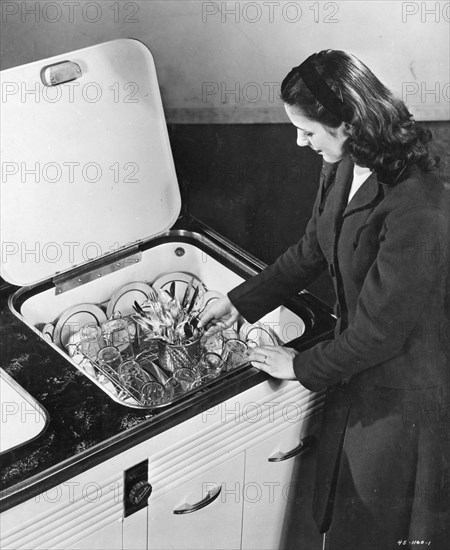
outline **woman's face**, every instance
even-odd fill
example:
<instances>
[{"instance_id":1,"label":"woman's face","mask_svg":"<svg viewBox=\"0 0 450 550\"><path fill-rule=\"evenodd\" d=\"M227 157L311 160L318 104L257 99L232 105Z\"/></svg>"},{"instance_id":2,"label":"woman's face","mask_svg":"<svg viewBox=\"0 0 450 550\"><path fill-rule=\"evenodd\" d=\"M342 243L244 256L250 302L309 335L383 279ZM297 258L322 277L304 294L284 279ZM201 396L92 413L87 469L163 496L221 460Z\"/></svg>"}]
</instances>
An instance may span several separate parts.
<instances>
[{"instance_id":1,"label":"woman's face","mask_svg":"<svg viewBox=\"0 0 450 550\"><path fill-rule=\"evenodd\" d=\"M343 122L338 128L331 129L302 115L298 109L285 104L285 109L288 116L292 123L297 129L297 144L302 147L307 146L311 147L314 151L323 156L324 160L330 163L335 163L342 159L345 154L345 150L344 145L348 137L345 131L345 126Z\"/></svg>"}]
</instances>

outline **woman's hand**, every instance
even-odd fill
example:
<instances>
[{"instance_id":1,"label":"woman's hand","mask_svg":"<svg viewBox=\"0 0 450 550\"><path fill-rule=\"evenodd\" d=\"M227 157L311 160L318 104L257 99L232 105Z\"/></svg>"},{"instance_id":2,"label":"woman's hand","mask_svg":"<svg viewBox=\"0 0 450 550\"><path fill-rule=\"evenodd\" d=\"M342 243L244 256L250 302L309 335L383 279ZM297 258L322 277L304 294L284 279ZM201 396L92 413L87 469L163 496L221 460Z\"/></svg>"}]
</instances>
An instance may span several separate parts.
<instances>
[{"instance_id":1,"label":"woman's hand","mask_svg":"<svg viewBox=\"0 0 450 550\"><path fill-rule=\"evenodd\" d=\"M293 365L294 359L298 352L290 348L279 346L263 346L253 348L247 357L255 367L266 372L275 378L289 380L295 380L296 378Z\"/></svg>"},{"instance_id":2,"label":"woman's hand","mask_svg":"<svg viewBox=\"0 0 450 550\"><path fill-rule=\"evenodd\" d=\"M214 326L208 328L207 334L213 334L218 331L231 327L240 317L239 312L232 303L227 296L224 297L212 302L203 310L199 316L200 321L199 326L207 328L208 323L209 324Z\"/></svg>"}]
</instances>

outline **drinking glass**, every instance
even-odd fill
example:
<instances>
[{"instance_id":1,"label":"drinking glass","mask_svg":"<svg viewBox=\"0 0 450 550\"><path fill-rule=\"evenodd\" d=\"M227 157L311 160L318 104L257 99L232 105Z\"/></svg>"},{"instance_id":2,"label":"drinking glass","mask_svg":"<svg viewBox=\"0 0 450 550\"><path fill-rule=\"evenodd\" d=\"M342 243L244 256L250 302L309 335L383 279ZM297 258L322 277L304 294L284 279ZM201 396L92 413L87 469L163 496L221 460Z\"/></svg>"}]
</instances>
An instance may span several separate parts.
<instances>
[{"instance_id":1,"label":"drinking glass","mask_svg":"<svg viewBox=\"0 0 450 550\"><path fill-rule=\"evenodd\" d=\"M118 375L120 365L122 364L122 359L121 355L119 351L116 347L112 346L108 346L101 349L98 354L97 359L100 366L105 370L116 376Z\"/></svg>"},{"instance_id":2,"label":"drinking glass","mask_svg":"<svg viewBox=\"0 0 450 550\"><path fill-rule=\"evenodd\" d=\"M238 339L230 339L225 342L222 357L228 371L230 371L242 364L247 363L248 351L248 346L242 341Z\"/></svg>"},{"instance_id":3,"label":"drinking glass","mask_svg":"<svg viewBox=\"0 0 450 550\"><path fill-rule=\"evenodd\" d=\"M152 381L150 375L145 372L137 362L133 360L129 360L122 363L119 368L119 379L123 386L135 397L140 400L142 387L147 383Z\"/></svg>"},{"instance_id":4,"label":"drinking glass","mask_svg":"<svg viewBox=\"0 0 450 550\"><path fill-rule=\"evenodd\" d=\"M215 377L219 376L222 371L224 367L224 362L221 356L216 353L212 352L205 352L202 356L196 368L201 378L202 377L208 375Z\"/></svg>"},{"instance_id":5,"label":"drinking glass","mask_svg":"<svg viewBox=\"0 0 450 550\"><path fill-rule=\"evenodd\" d=\"M224 341L223 335L221 331L218 331L212 334L207 334L203 335L200 342L203 349L209 352L213 352L218 354L222 353Z\"/></svg>"},{"instance_id":6,"label":"drinking glass","mask_svg":"<svg viewBox=\"0 0 450 550\"><path fill-rule=\"evenodd\" d=\"M116 347L125 361L134 357L134 355L128 327L128 322L122 318L112 319L103 323L102 328L103 335L108 345Z\"/></svg>"},{"instance_id":7,"label":"drinking glass","mask_svg":"<svg viewBox=\"0 0 450 550\"><path fill-rule=\"evenodd\" d=\"M141 391L141 398L143 402L147 405L155 405L159 404L163 402L165 398L165 391L163 385L155 381L150 381L142 386Z\"/></svg>"},{"instance_id":8,"label":"drinking glass","mask_svg":"<svg viewBox=\"0 0 450 550\"><path fill-rule=\"evenodd\" d=\"M190 390L197 378L196 372L191 369L187 368L182 368L175 370L173 374L173 378L179 387L182 391L186 391Z\"/></svg>"},{"instance_id":9,"label":"drinking glass","mask_svg":"<svg viewBox=\"0 0 450 550\"><path fill-rule=\"evenodd\" d=\"M214 380L215 380L216 376L212 374L206 374L200 378L196 379L194 383L192 384L191 389L200 387Z\"/></svg>"},{"instance_id":10,"label":"drinking glass","mask_svg":"<svg viewBox=\"0 0 450 550\"><path fill-rule=\"evenodd\" d=\"M100 327L95 323L88 323L81 328L80 335L80 343L79 348L82 354L90 359L96 361L98 353L106 344L102 336L102 331Z\"/></svg>"}]
</instances>

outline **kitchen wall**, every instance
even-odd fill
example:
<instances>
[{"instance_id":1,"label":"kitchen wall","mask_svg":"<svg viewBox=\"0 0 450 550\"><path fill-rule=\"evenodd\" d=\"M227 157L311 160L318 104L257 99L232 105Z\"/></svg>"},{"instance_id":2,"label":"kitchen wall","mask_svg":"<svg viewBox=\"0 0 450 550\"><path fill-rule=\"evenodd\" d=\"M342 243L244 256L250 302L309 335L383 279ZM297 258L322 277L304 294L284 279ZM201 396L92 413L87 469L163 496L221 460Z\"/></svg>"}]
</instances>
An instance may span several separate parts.
<instances>
[{"instance_id":1,"label":"kitchen wall","mask_svg":"<svg viewBox=\"0 0 450 550\"><path fill-rule=\"evenodd\" d=\"M246 1L154 0L118 1L111 0L39 1L2 0L2 34L1 39L2 67L7 68L120 37L134 37L148 45L155 57L168 123L227 123L284 122L285 116L277 97L280 82L291 67L298 64L312 52L327 48L348 50L361 58L390 87L403 97L420 120L449 120L449 73L448 25L450 13L449 2L383 1Z\"/></svg>"},{"instance_id":2,"label":"kitchen wall","mask_svg":"<svg viewBox=\"0 0 450 550\"><path fill-rule=\"evenodd\" d=\"M284 111L277 97L280 83L286 72L312 52L325 48L338 48L353 52L369 65L382 80L404 98L418 119L423 121L435 134L434 151L442 157L441 175L449 182L449 104L448 3L384 1L296 2L207 2L182 0L112 1L91 2L86 0L68 2L2 0L2 31L1 36L2 70L119 37L134 37L144 42L151 50L155 59L176 167L186 209L264 261L270 262L301 235L306 225L315 196L320 161L311 151L296 147L294 130L286 121ZM312 287L325 301L333 301L331 289L326 275Z\"/></svg>"}]
</instances>

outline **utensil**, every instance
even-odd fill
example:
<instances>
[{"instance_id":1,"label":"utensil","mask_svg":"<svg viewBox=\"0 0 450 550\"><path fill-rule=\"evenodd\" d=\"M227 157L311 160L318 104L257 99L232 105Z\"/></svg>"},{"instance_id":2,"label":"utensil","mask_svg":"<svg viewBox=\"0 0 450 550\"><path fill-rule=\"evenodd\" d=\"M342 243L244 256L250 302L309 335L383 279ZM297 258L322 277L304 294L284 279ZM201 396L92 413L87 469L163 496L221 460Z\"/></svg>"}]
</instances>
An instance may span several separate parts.
<instances>
[{"instance_id":1,"label":"utensil","mask_svg":"<svg viewBox=\"0 0 450 550\"><path fill-rule=\"evenodd\" d=\"M154 329L153 325L151 324L147 318L144 318L139 315L133 315L131 318L143 328L152 332L155 332Z\"/></svg>"},{"instance_id":2,"label":"utensil","mask_svg":"<svg viewBox=\"0 0 450 550\"><path fill-rule=\"evenodd\" d=\"M159 302L163 307L164 308L168 308L172 299L171 295L165 290L159 289L157 292L159 298Z\"/></svg>"},{"instance_id":3,"label":"utensil","mask_svg":"<svg viewBox=\"0 0 450 550\"><path fill-rule=\"evenodd\" d=\"M193 337L193 331L191 326L189 322L187 321L186 321L183 326L184 328L184 334L185 336L188 340Z\"/></svg>"},{"instance_id":4,"label":"utensil","mask_svg":"<svg viewBox=\"0 0 450 550\"><path fill-rule=\"evenodd\" d=\"M181 305L184 309L187 306L189 298L194 281L195 280L194 277L192 277L187 287L184 295L182 301Z\"/></svg>"},{"instance_id":5,"label":"utensil","mask_svg":"<svg viewBox=\"0 0 450 550\"><path fill-rule=\"evenodd\" d=\"M187 314L189 314L192 310L194 306L198 296L200 287L199 286L195 287L195 288L193 296L188 308L187 309Z\"/></svg>"},{"instance_id":6,"label":"utensil","mask_svg":"<svg viewBox=\"0 0 450 550\"><path fill-rule=\"evenodd\" d=\"M169 293L173 301L175 298L175 290L176 292L175 283L176 285L175 281L172 281L170 285L170 288Z\"/></svg>"},{"instance_id":7,"label":"utensil","mask_svg":"<svg viewBox=\"0 0 450 550\"><path fill-rule=\"evenodd\" d=\"M172 316L176 324L178 322L180 318L182 313L182 309L180 304L177 298L174 298L170 304L169 308L169 312Z\"/></svg>"},{"instance_id":8,"label":"utensil","mask_svg":"<svg viewBox=\"0 0 450 550\"><path fill-rule=\"evenodd\" d=\"M137 313L143 316L146 316L146 313L138 302L135 300L133 304L133 307Z\"/></svg>"},{"instance_id":9,"label":"utensil","mask_svg":"<svg viewBox=\"0 0 450 550\"><path fill-rule=\"evenodd\" d=\"M199 323L199 319L196 317L192 317L189 322L192 328L195 329L197 328Z\"/></svg>"}]
</instances>

